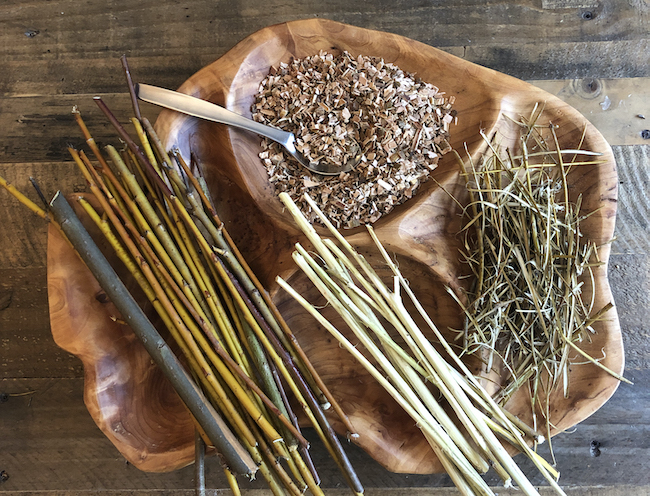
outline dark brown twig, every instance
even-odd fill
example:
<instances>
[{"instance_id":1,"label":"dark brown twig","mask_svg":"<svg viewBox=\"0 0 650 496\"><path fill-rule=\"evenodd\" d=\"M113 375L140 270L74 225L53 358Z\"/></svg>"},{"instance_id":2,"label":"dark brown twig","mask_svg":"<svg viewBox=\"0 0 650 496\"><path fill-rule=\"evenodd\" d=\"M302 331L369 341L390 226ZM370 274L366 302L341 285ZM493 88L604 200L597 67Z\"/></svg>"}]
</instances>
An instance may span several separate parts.
<instances>
[{"instance_id":1,"label":"dark brown twig","mask_svg":"<svg viewBox=\"0 0 650 496\"><path fill-rule=\"evenodd\" d=\"M123 67L132 103L134 114L137 120L141 122L142 118L139 106L138 100L136 95L134 83L133 83L126 55L122 55L120 59Z\"/></svg>"}]
</instances>

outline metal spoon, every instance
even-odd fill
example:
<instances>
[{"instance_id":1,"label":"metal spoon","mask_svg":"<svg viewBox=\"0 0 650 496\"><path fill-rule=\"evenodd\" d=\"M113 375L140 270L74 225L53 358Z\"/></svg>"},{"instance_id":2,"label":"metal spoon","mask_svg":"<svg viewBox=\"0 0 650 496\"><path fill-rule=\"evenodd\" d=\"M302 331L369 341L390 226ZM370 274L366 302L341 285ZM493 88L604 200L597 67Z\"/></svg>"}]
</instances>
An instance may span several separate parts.
<instances>
[{"instance_id":1,"label":"metal spoon","mask_svg":"<svg viewBox=\"0 0 650 496\"><path fill-rule=\"evenodd\" d=\"M225 124L253 132L266 137L282 145L292 157L296 159L301 165L315 173L323 175L337 175L343 172L348 172L359 163L361 156L361 149L355 140L352 146L354 152L351 159L345 164L341 166L336 164L324 162L312 162L296 149L294 134L269 126L254 121L210 102L182 93L146 84L138 83L135 88L136 95L141 100L196 117Z\"/></svg>"}]
</instances>

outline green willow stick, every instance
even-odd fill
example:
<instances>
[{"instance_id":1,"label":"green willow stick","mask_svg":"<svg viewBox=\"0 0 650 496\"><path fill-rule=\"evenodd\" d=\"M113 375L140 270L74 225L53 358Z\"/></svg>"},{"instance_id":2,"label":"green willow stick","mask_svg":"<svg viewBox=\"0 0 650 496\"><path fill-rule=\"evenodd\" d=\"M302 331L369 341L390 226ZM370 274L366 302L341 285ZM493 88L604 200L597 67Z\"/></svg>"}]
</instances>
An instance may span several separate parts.
<instances>
[{"instance_id":1,"label":"green willow stick","mask_svg":"<svg viewBox=\"0 0 650 496\"><path fill-rule=\"evenodd\" d=\"M195 418L234 472L252 476L257 470L256 465L224 422L182 366L167 344L145 315L83 226L60 191L53 199L50 205L54 216L61 228L111 300L116 306L139 338L153 359L165 374Z\"/></svg>"},{"instance_id":2,"label":"green willow stick","mask_svg":"<svg viewBox=\"0 0 650 496\"><path fill-rule=\"evenodd\" d=\"M0 186L6 190L13 196L22 204L34 213L40 217L46 220L50 220L48 213L33 202L23 194L14 186L5 179L0 176Z\"/></svg>"},{"instance_id":3,"label":"green willow stick","mask_svg":"<svg viewBox=\"0 0 650 496\"><path fill-rule=\"evenodd\" d=\"M183 159L178 150L175 150L174 156L199 195L203 205L213 220L217 230L210 230L214 240L220 248L226 252L225 256L232 270L238 274L242 268L256 289L250 296L255 299L259 293L273 316L264 315L269 319L278 323L282 331L279 336L285 336L290 344L283 342L287 348L292 348L296 353L298 365L303 364L307 373L303 372L307 379L312 378L315 384L314 391L320 390L323 396L332 407L346 427L349 436L353 438L358 437L347 416L326 386L316 371L302 348L257 278L243 258L217 214L211 202ZM155 136L154 141L159 149L159 154L163 152L162 146L149 122L145 120L145 126L150 134ZM258 302L258 308L265 307ZM231 251L235 261L230 258Z\"/></svg>"},{"instance_id":4,"label":"green willow stick","mask_svg":"<svg viewBox=\"0 0 650 496\"><path fill-rule=\"evenodd\" d=\"M357 494L361 494L363 489L352 467L335 434L321 410L312 390L308 387L301 374L297 373L297 369L291 357L281 345L276 351L280 356L282 361L289 365L288 370L301 391L310 404L310 413L318 418L318 422L326 433L328 441L333 449L335 454L334 458L342 469L343 473L351 487ZM151 171L152 166L139 148L99 97L95 97L95 102L118 132L118 133L146 170ZM163 194L171 203L171 207L177 209L185 221L189 216L184 207L158 174L152 171L151 177ZM216 263L218 268L224 266L209 246L205 254ZM279 343L276 333L272 331L264 337ZM230 277L226 276L222 279L229 284L236 283ZM245 303L241 308L247 311L251 311ZM273 319L269 323L273 326ZM240 292L235 289L235 293Z\"/></svg>"},{"instance_id":5,"label":"green willow stick","mask_svg":"<svg viewBox=\"0 0 650 496\"><path fill-rule=\"evenodd\" d=\"M242 391L235 383L235 378L230 374L230 370L234 371L243 382L262 399L265 404L270 408L280 421L292 434L300 442L306 445L307 441L295 429L292 424L273 404L260 389L230 357L217 341L212 340L212 346L219 357L228 364L228 368L214 356L210 360L220 371L220 375L226 379L230 388L236 391ZM172 289L177 296L169 299L173 302L178 298L181 306L176 308L177 313L183 308L194 311L195 306L185 299L186 295L177 287L174 281L169 275L164 267L169 267L171 260L164 263L156 259L156 255L152 252L148 255L155 260L155 265L167 282L167 287ZM193 322L181 317L191 334L203 350L207 349L207 342L203 341L203 334L199 333ZM213 336L210 328L204 327L209 324L199 316L195 316L194 320L203 327L205 335L209 338ZM254 418L258 418L259 422L263 422L270 433L271 426L255 411L250 409L253 406L245 402L249 406L249 412ZM146 227L141 218L140 222L149 233L148 240L154 235L153 231ZM113 148L111 155L114 161L121 160ZM140 218L140 214L132 205L131 212L136 218ZM141 194L140 190L133 185L131 180L131 187L137 194ZM125 170L121 170L122 178L129 173ZM278 433L273 433L274 438L279 439ZM139 205L147 200L140 200ZM162 249L163 254L167 253ZM188 295L193 294L188 291Z\"/></svg>"}]
</instances>

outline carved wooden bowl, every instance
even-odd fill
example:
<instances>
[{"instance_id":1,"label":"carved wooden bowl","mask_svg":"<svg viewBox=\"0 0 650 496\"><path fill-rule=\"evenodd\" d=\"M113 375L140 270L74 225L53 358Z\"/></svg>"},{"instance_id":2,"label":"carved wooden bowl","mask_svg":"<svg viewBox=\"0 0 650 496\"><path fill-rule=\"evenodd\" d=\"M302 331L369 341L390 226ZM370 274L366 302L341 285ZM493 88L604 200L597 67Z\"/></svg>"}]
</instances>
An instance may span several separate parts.
<instances>
[{"instance_id":1,"label":"carved wooden bowl","mask_svg":"<svg viewBox=\"0 0 650 496\"><path fill-rule=\"evenodd\" d=\"M576 147L586 126L585 148L603 153L604 165L575 167L569 177L571 196L582 194L584 212L600 209L582 225L585 237L600 244L611 240L616 212L617 178L613 153L601 135L575 110L549 94L519 80L476 65L420 43L402 37L322 20L305 20L269 27L251 35L214 63L192 76L179 90L249 115L255 92L272 65L326 51L379 56L456 97L459 124L451 129L451 146L477 156L484 147L478 131L499 131L504 145L516 146L518 133L506 117L528 115L537 101L546 104L540 122L557 124L561 146ZM309 298L317 299L313 289L295 269L290 257L295 242L302 239L269 184L259 157L260 137L220 125L198 120L164 110L155 125L167 146L178 146L187 158L191 152L201 164L218 211L231 235L274 299L316 367L349 416L360 435L357 443L388 470L409 473L434 473L443 469L416 426L384 390L290 299L278 291L273 279L280 274ZM191 462L193 437L191 421L128 329L112 321L110 305L93 300L99 288L56 236L51 235L48 256L52 333L60 345L83 358L86 372L86 402L96 422L129 460L144 470L168 470ZM455 160L449 154L441 160L433 181L427 182L413 198L373 225L384 246L396 257L403 272L440 329L460 328L462 314L445 291L445 285L458 290L464 270L458 253L459 209L447 192L462 198L463 190ZM594 365L577 365L571 369L569 398L556 394L551 401L551 413L556 433L578 423L596 411L614 392L619 382ZM597 333L584 350L600 358L605 349L604 365L621 373L624 362L621 334L615 309L596 325ZM594 290L597 309L612 301L606 265L596 268ZM368 235L360 227L344 234L382 270ZM524 419L530 418L529 403L524 395L515 395L507 408ZM601 261L608 261L609 245L600 248ZM329 315L336 325L340 321L335 315ZM334 427L343 433L335 418Z\"/></svg>"}]
</instances>

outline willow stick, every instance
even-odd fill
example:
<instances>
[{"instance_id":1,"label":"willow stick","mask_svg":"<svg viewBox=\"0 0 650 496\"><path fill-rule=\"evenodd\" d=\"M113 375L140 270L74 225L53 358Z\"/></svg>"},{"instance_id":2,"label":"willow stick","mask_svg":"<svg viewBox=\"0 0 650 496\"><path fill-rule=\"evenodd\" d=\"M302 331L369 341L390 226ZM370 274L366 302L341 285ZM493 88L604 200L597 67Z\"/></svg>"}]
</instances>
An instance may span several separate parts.
<instances>
[{"instance_id":1,"label":"willow stick","mask_svg":"<svg viewBox=\"0 0 650 496\"><path fill-rule=\"evenodd\" d=\"M181 289L174 290L175 284L173 278L167 276L166 268L173 267L171 260L161 262L156 260L155 265L161 273L167 282L167 286L173 293L167 295L173 306L176 301L180 303L175 304L174 319L179 330L189 346L197 355L201 355L198 350L202 349L209 357L231 389L235 393L251 415L275 441L279 441L281 437L258 410L244 397L245 391L239 386L237 381L229 370L233 370L237 375L273 412L282 423L300 443L307 444L307 442L291 423L266 396L263 392L247 375L243 370L225 351L217 340L211 340L211 348L203 336L214 337L214 331L205 319L198 316L193 319L181 316L188 310L195 311L197 307L191 301L178 301L193 296L189 290L185 294ZM151 230L146 229L146 221L140 217L140 212L133 208L132 212L148 234L146 238L150 240L156 240ZM198 331L195 321L204 328L205 334ZM152 251L149 256L156 257ZM222 360L229 364L227 368Z\"/></svg>"},{"instance_id":2,"label":"willow stick","mask_svg":"<svg viewBox=\"0 0 650 496\"><path fill-rule=\"evenodd\" d=\"M345 426L349 436L353 438L359 437L349 419L320 377L295 337L272 301L270 297L246 262L218 216L211 202L178 151L175 155L178 162L198 193L204 206L208 211L218 229L212 232L213 238L218 244L221 249L232 252L236 261L251 281L261 296L272 315L272 320L277 322L282 332L288 339L300 362L304 365L308 373L304 376L310 376L316 384L314 389L320 391L337 414ZM238 268L231 260L230 264L234 271ZM155 131L151 128L149 132L155 136ZM152 125L144 123L148 130Z\"/></svg>"},{"instance_id":3,"label":"willow stick","mask_svg":"<svg viewBox=\"0 0 650 496\"><path fill-rule=\"evenodd\" d=\"M145 274L148 282L154 290L155 298L152 303L163 306L164 311L159 313L165 321L170 332L175 332L177 320L173 319L173 306L171 313L168 309L172 306L166 299L166 295L152 271L152 265L146 261L144 256L140 252L125 229L115 215L111 206L97 185L98 177L94 178L92 169L86 169L82 160L76 150L70 149L71 154L88 182L97 199L119 233L121 238L129 248L135 260L139 261L140 266ZM221 391L219 396L226 406L231 420L238 422L238 413L230 404L225 393L213 377L197 364L196 368L201 378L206 380L215 391ZM197 360L184 344L184 340L177 339L190 363ZM253 445L256 441L249 434L249 440Z\"/></svg>"},{"instance_id":4,"label":"willow stick","mask_svg":"<svg viewBox=\"0 0 650 496\"><path fill-rule=\"evenodd\" d=\"M492 432L481 418L481 414L473 406L458 385L447 377L442 377L448 387L452 389L464 408L482 435L489 442L491 456L494 456L497 461L506 468L520 487L528 494L538 494L517 466L505 451ZM419 345L426 353L427 358L441 371L447 366L446 361L438 356L427 340L422 337L419 330L401 304L396 294L388 297L388 301L396 306L396 311L417 340ZM384 250L383 252L387 262L393 267L394 272L398 275L396 268ZM372 270L368 265L368 275L373 278ZM561 489L555 484L556 490L562 494ZM409 286L402 280L403 287ZM444 338L440 337L441 341L445 344ZM380 288L384 285L379 280ZM556 481L550 480L552 485ZM376 243L380 245L375 237ZM361 261L363 257L358 257ZM449 352L453 353L449 348Z\"/></svg>"},{"instance_id":5,"label":"willow stick","mask_svg":"<svg viewBox=\"0 0 650 496\"><path fill-rule=\"evenodd\" d=\"M352 322L345 321L353 331L384 369L388 372L386 364L390 363L394 370L389 375L396 373L401 374L417 395L418 401L413 404L414 408L431 413L433 422L439 422L456 445L479 472L486 472L489 466L485 460L468 442L430 392L424 383L423 379L431 381L442 390L446 386L430 374L421 369L422 359L417 360L413 366L410 358L394 341L385 330L380 322L364 301L359 297L358 293L351 291L345 299L344 295L348 286L339 287L327 273L310 257L308 253L301 245L297 243L296 252L301 255L299 266L305 271L301 262L305 261L319 280L325 282L328 288L327 299L337 310L336 301L344 305L350 316L357 322L362 322L367 326L372 329L372 333L378 337L390 361L384 362L381 351L361 329ZM346 266L348 264L337 256L340 252L334 250L333 255ZM478 435L474 434L475 441L480 447L482 441ZM316 282L312 279L313 283L318 287L322 294L326 295ZM387 315L382 315L390 321L395 319ZM400 331L408 340L409 336ZM473 425L469 424L469 429L473 429ZM324 246L332 246L326 242Z\"/></svg>"},{"instance_id":6,"label":"willow stick","mask_svg":"<svg viewBox=\"0 0 650 496\"><path fill-rule=\"evenodd\" d=\"M142 118L138 100L135 89L126 55L122 55L120 58L128 88L133 110L135 117L139 120Z\"/></svg>"},{"instance_id":7,"label":"willow stick","mask_svg":"<svg viewBox=\"0 0 650 496\"><path fill-rule=\"evenodd\" d=\"M50 220L48 213L33 202L23 194L14 186L1 176L0 177L0 186L4 189L21 203L34 213L43 219Z\"/></svg>"},{"instance_id":8,"label":"willow stick","mask_svg":"<svg viewBox=\"0 0 650 496\"><path fill-rule=\"evenodd\" d=\"M427 420L430 426L437 426L438 422L449 425L446 412L437 407L437 403L416 373L403 365L407 362L396 355L392 349L388 349L386 357L369 336L363 330L359 323L372 328L373 334L385 336L385 332L378 332L381 324L369 311L356 308L354 304L343 295L342 291L312 259L305 257L306 253L298 244L294 259L297 264L343 318L360 341L391 379L399 385L398 389L402 391L406 400ZM487 471L488 465L476 451L469 446L461 435L458 439L460 443L451 442L453 431L448 431L444 433L445 444L460 449L464 456L473 463L477 470ZM431 414L435 412L440 413L441 419ZM431 405L436 405L432 410ZM463 473L467 472L466 466Z\"/></svg>"},{"instance_id":9,"label":"willow stick","mask_svg":"<svg viewBox=\"0 0 650 496\"><path fill-rule=\"evenodd\" d=\"M403 395L403 391L398 390L359 350L306 300L285 281L279 277L275 281L315 318L346 350L352 354L355 358L384 388L395 400L428 435L427 439L432 440L431 446L444 464L444 460L453 454L453 448L446 448L452 444L441 441L437 434L445 435L431 430L431 424L420 414L425 410L415 408ZM463 466L462 455L458 456L454 464ZM453 476L457 472L450 470L448 475ZM459 486L467 484L459 481ZM472 473L474 469L468 464ZM465 494L474 494L470 492Z\"/></svg>"},{"instance_id":10,"label":"willow stick","mask_svg":"<svg viewBox=\"0 0 650 496\"><path fill-rule=\"evenodd\" d=\"M157 331L149 321L91 238L60 192L53 199L51 205L52 211L59 225L107 294L140 338L149 353L166 375L194 416L201 425L213 444L217 447L234 471L251 475L257 470L253 461L237 440L225 423L206 399Z\"/></svg>"},{"instance_id":11,"label":"willow stick","mask_svg":"<svg viewBox=\"0 0 650 496\"><path fill-rule=\"evenodd\" d=\"M242 496L242 495L237 479L233 473L228 469L225 466L223 470L229 487L231 491L233 496Z\"/></svg>"},{"instance_id":12,"label":"willow stick","mask_svg":"<svg viewBox=\"0 0 650 496\"><path fill-rule=\"evenodd\" d=\"M331 432L332 439L331 440L333 446L337 446L336 451L339 455L338 461L342 462L346 469L343 474L352 482L353 489L360 494L363 490L351 467L347 458L333 432L319 408L318 403L314 401L314 405L310 409L320 417L320 421L324 422L325 432ZM94 98L97 104L113 125L127 145L146 168L152 168L140 150L100 98ZM155 182L157 183L161 191L171 202L173 208L179 208L179 212L183 212L184 208L162 180L158 177L154 177ZM313 393L307 387L307 391L302 391L306 398L313 397ZM211 259L214 255L210 247L206 252L210 254ZM302 378L297 376L296 378L301 384ZM313 401L309 399L310 403Z\"/></svg>"},{"instance_id":13,"label":"willow stick","mask_svg":"<svg viewBox=\"0 0 650 496\"><path fill-rule=\"evenodd\" d=\"M350 463L348 458L331 426L322 411L313 392L309 387L295 365L290 355L281 345L276 334L268 328L268 324L260 314L254 304L246 297L246 293L235 278L229 276L226 267L215 257L218 266L223 273L223 280L228 284L233 295L243 311L250 312L252 326L263 343L267 342L269 347L274 349L286 369L304 397L307 401L311 411L327 438L335 454L335 458L339 463L353 490L358 493L362 493L363 489ZM264 333L257 323L266 326Z\"/></svg>"}]
</instances>

